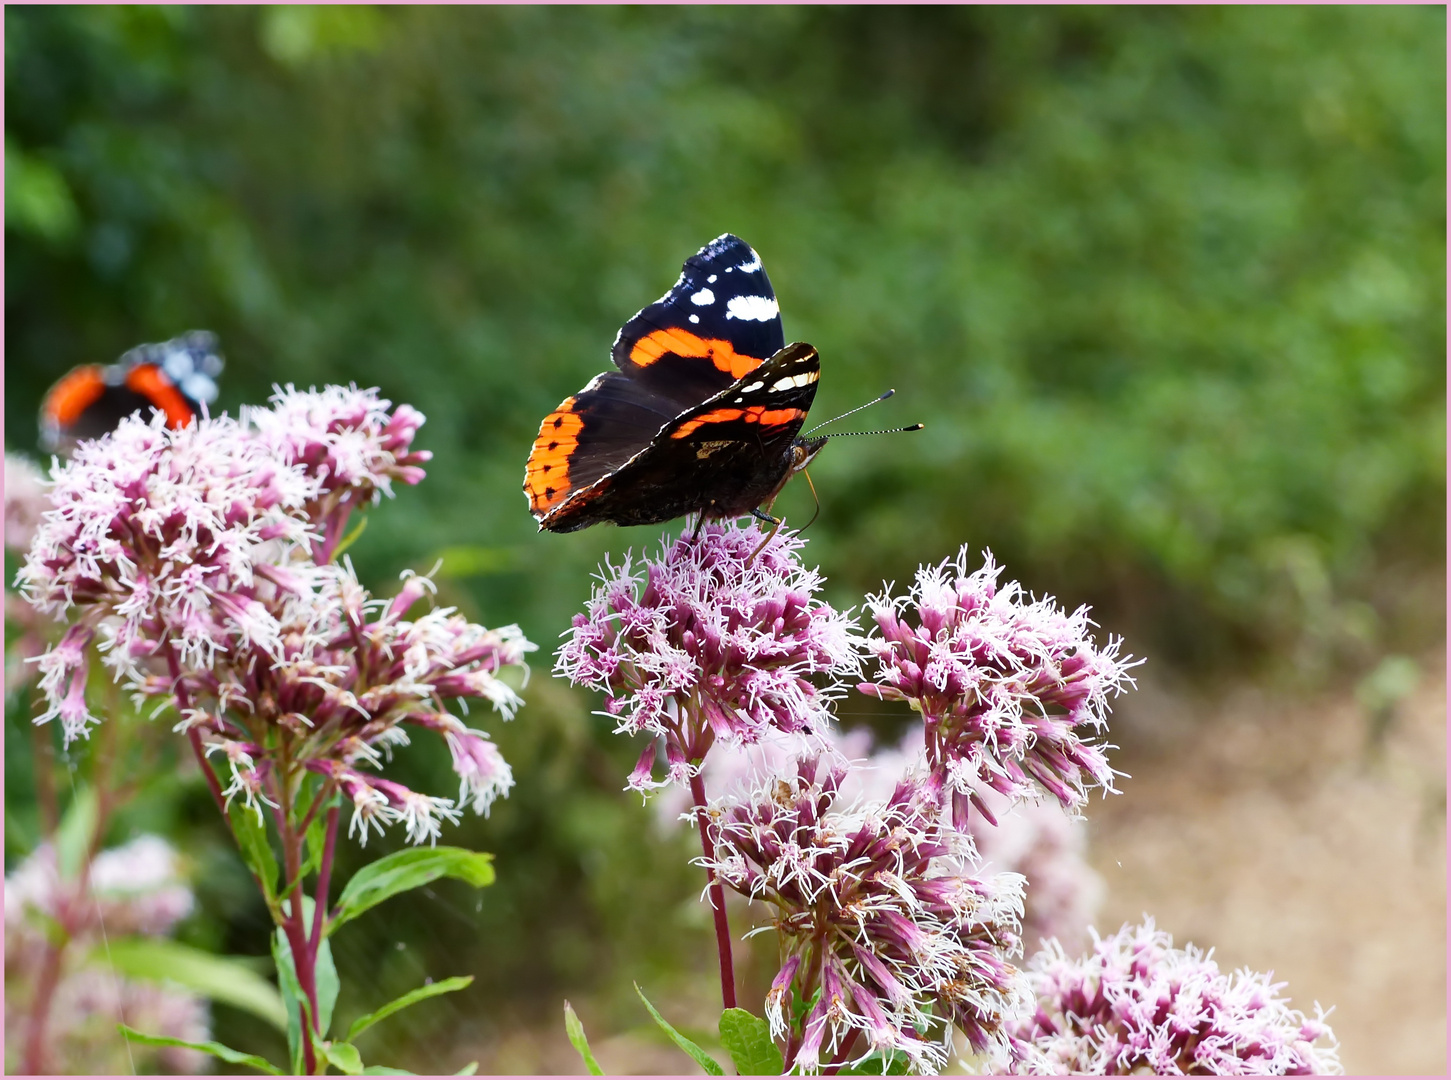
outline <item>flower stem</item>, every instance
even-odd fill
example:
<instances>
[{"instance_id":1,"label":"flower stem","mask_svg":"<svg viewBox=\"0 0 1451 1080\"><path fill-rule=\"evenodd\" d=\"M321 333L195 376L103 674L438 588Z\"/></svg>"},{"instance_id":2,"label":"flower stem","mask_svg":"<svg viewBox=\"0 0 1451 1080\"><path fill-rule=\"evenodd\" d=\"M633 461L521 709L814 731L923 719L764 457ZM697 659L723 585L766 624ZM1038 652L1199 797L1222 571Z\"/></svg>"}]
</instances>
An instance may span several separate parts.
<instances>
[{"instance_id":1,"label":"flower stem","mask_svg":"<svg viewBox=\"0 0 1451 1080\"><path fill-rule=\"evenodd\" d=\"M736 1008L736 1000L731 943L723 890L712 869L707 866L708 889L713 912L720 966L723 1007L727 1009ZM691 789L704 857L708 864L714 857L714 848L708 830L708 813L703 778L698 773L691 777Z\"/></svg>"},{"instance_id":2,"label":"flower stem","mask_svg":"<svg viewBox=\"0 0 1451 1080\"><path fill-rule=\"evenodd\" d=\"M324 913L328 905L328 893L332 866L334 858L339 816L338 805L332 805L328 811L324 849L319 871L310 943L310 947L315 954L320 947Z\"/></svg>"}]
</instances>

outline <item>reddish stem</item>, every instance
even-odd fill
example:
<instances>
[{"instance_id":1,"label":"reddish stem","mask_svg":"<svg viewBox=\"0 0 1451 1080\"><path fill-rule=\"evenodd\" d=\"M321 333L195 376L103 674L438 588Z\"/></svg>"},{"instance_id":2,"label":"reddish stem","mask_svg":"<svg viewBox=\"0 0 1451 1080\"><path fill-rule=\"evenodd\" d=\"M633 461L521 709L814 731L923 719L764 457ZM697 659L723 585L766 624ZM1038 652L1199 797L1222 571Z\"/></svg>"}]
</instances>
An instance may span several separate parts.
<instances>
[{"instance_id":1,"label":"reddish stem","mask_svg":"<svg viewBox=\"0 0 1451 1080\"><path fill-rule=\"evenodd\" d=\"M30 1075L41 1075L46 1073L46 1030L50 1008L59 981L64 943L52 943L47 948L36 986L34 1005L29 1020L21 1072Z\"/></svg>"},{"instance_id":2,"label":"reddish stem","mask_svg":"<svg viewBox=\"0 0 1451 1080\"><path fill-rule=\"evenodd\" d=\"M712 869L707 867L708 890L713 912L720 966L723 1005L725 1009L736 1008L736 1003L731 942L723 890ZM709 835L706 796L702 777L698 773L691 778L691 789L704 857L707 862L714 861L714 847Z\"/></svg>"},{"instance_id":3,"label":"reddish stem","mask_svg":"<svg viewBox=\"0 0 1451 1080\"><path fill-rule=\"evenodd\" d=\"M857 1029L852 1029L831 1061L822 1071L822 1075L837 1075L855 1045L859 1033Z\"/></svg>"},{"instance_id":4,"label":"reddish stem","mask_svg":"<svg viewBox=\"0 0 1451 1080\"><path fill-rule=\"evenodd\" d=\"M339 815L339 808L334 804L328 812L324 850L320 866L310 943L310 947L315 953L320 947L324 914L328 904L328 893L332 866L334 857Z\"/></svg>"}]
</instances>

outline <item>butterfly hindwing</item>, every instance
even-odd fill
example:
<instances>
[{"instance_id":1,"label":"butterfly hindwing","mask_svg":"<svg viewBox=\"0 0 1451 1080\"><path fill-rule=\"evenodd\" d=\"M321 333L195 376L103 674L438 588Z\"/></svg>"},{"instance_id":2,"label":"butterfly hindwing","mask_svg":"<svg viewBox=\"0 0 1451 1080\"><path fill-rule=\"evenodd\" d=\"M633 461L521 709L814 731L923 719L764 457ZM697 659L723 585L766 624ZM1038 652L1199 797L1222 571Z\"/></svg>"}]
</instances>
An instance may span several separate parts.
<instances>
[{"instance_id":1,"label":"butterfly hindwing","mask_svg":"<svg viewBox=\"0 0 1451 1080\"><path fill-rule=\"evenodd\" d=\"M785 343L776 297L758 254L747 244L730 233L713 240L685 262L676 284L659 300L639 312L622 327L613 346L612 356L617 368L686 409L723 390L779 352Z\"/></svg>"},{"instance_id":2,"label":"butterfly hindwing","mask_svg":"<svg viewBox=\"0 0 1451 1080\"><path fill-rule=\"evenodd\" d=\"M814 347L796 342L710 399L665 424L631 459L553 503L540 525L552 531L571 531L604 521L620 524L650 524L699 510L717 518L743 514L772 499L792 470L793 444L814 398L819 374L819 358Z\"/></svg>"}]
</instances>

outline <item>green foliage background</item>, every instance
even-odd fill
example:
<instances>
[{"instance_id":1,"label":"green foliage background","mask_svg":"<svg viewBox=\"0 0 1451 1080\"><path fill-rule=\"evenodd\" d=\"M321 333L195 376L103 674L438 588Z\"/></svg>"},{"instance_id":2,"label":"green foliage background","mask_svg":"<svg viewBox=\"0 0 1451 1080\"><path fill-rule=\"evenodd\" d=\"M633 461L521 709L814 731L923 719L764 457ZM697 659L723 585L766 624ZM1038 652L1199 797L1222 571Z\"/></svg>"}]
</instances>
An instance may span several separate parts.
<instances>
[{"instance_id":1,"label":"green foliage background","mask_svg":"<svg viewBox=\"0 0 1451 1080\"><path fill-rule=\"evenodd\" d=\"M605 552L655 543L656 529L537 536L518 487L538 418L603 367L617 325L671 284L684 257L721 231L738 232L762 253L782 303L788 339L816 344L825 365L816 411L823 419L895 385L900 394L865 426L926 421L923 434L833 443L812 472L824 504L809 547L841 604L969 543L991 548L1030 587L1094 606L1134 653L1199 674L1282 656L1365 659L1395 637L1400 600L1375 586L1391 569L1439 564L1445 524L1445 13L1443 8L65 8L6 9L6 447L32 449L39 395L65 369L200 326L220 333L228 359L220 407L263 400L273 382L370 384L428 414L420 441L436 455L426 484L379 508L352 554L365 578L386 589L399 570L444 560L445 597L488 623L518 621L542 648L526 710L513 725L492 724L520 783L508 802L455 839L499 853L500 883L476 898L439 885L431 904L372 913L336 948L359 1013L430 975L481 974L460 1004L405 1013L392 1030L431 1066L424 1041L490 1036L511 997L554 1013L561 993L596 988L621 995L642 969L665 973L710 947L694 907L695 873L619 788L635 750L606 735L588 700L550 682L548 655ZM261 913L220 841L203 880L209 915L194 932L236 951L261 951ZM219 1038L242 1045L268 1037L219 1008ZM793 523L813 512L795 484L780 503ZM446 763L417 754L402 765L436 779Z\"/></svg>"}]
</instances>

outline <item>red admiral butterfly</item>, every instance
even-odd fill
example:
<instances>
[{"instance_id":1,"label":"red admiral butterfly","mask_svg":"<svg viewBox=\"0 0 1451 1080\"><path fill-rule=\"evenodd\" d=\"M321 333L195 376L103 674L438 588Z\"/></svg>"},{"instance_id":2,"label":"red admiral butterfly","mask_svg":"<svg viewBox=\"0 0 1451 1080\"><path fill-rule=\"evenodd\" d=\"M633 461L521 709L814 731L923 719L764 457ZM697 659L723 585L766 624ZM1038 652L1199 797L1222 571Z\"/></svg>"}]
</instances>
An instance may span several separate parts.
<instances>
[{"instance_id":1,"label":"red admiral butterfly","mask_svg":"<svg viewBox=\"0 0 1451 1080\"><path fill-rule=\"evenodd\" d=\"M223 367L215 335L205 331L193 331L161 344L144 344L125 352L115 364L104 366L96 364L78 366L55 383L45 395L40 410L41 444L48 450L62 450L79 440L99 437L115 429L122 419L140 410L147 415L154 409L164 412L168 428L182 428L192 421L202 406L215 400L217 393L216 379Z\"/></svg>"},{"instance_id":2,"label":"red admiral butterfly","mask_svg":"<svg viewBox=\"0 0 1451 1080\"><path fill-rule=\"evenodd\" d=\"M685 262L680 278L663 297L631 318L618 333L611 356L619 371L603 372L544 419L528 460L523 487L532 513L544 531L569 532L602 522L630 525L653 524L693 512L714 520L750 514L777 525L760 507L768 507L789 478L807 465L828 439L797 437L816 392L820 366L815 348L802 342L786 346L776 298L758 255L741 239L725 233Z\"/></svg>"}]
</instances>

